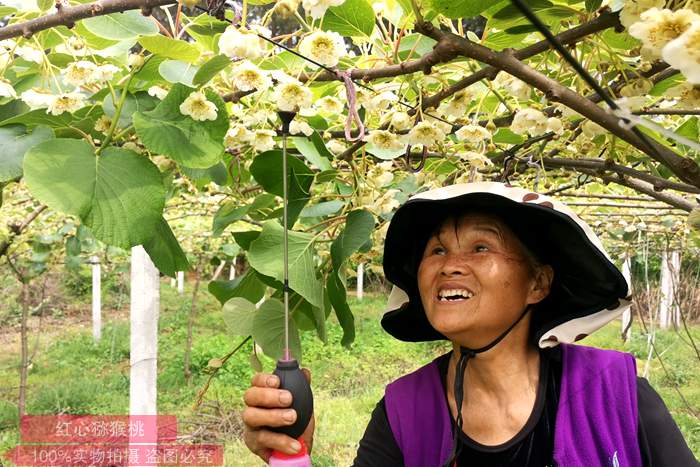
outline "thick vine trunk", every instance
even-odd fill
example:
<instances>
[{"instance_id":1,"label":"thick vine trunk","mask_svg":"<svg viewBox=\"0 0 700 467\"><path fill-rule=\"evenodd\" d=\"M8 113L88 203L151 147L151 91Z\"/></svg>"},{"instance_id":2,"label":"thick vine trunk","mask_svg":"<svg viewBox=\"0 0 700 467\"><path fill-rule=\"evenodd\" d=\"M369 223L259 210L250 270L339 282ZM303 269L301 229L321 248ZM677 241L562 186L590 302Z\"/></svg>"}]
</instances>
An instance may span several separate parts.
<instances>
[{"instance_id":1,"label":"thick vine trunk","mask_svg":"<svg viewBox=\"0 0 700 467\"><path fill-rule=\"evenodd\" d=\"M18 412L20 418L26 413L26 399L28 372L28 335L29 297L28 284L23 283L21 289L20 297L22 314L21 317L21 350L20 373L19 398L18 403Z\"/></svg>"},{"instance_id":2,"label":"thick vine trunk","mask_svg":"<svg viewBox=\"0 0 700 467\"><path fill-rule=\"evenodd\" d=\"M195 273L195 282L192 295L191 304L188 321L187 336L186 346L184 358L184 375L188 386L191 385L192 376L191 369L191 353L193 337L193 332L196 310L196 303L200 282L201 274L198 268Z\"/></svg>"}]
</instances>

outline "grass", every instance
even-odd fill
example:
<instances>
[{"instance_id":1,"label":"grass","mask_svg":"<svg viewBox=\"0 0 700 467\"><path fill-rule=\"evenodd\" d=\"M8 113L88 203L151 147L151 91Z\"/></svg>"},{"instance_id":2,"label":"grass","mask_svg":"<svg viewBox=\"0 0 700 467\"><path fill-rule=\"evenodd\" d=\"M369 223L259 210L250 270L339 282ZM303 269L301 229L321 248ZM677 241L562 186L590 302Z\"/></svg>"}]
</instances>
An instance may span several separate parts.
<instances>
[{"instance_id":1,"label":"grass","mask_svg":"<svg viewBox=\"0 0 700 467\"><path fill-rule=\"evenodd\" d=\"M350 465L371 412L388 382L422 365L448 349L447 343L406 344L395 340L382 331L379 323L385 299L369 297L362 302L352 301L351 306L356 315L357 340L350 350L340 347L342 331L334 318L329 321L327 346L310 333L302 335L304 366L310 367L315 395L317 421L314 466ZM102 342L94 345L88 328L69 327L53 332L40 343L29 374L28 413L71 413L126 414L128 410L129 335L127 322L106 316ZM187 386L183 370L189 295L180 296L164 282L162 286L159 344L158 404L160 413L177 415L183 421L196 420L191 408L197 393L208 377L205 371L210 359L223 357L243 339L225 333L218 303L206 293L201 296L192 352L193 382ZM657 333L656 344L669 373L664 372L657 359L651 359L648 378L666 403L696 456L700 455L700 423L687 409L675 388L675 383L695 411L700 405L700 375L697 357L689 344L672 330ZM239 353L233 356L214 378L206 398L218 401L225 410L238 411L242 406L242 396L253 374L249 360L253 345L247 343ZM628 351L637 356L641 375L647 358L646 338L638 332L624 345L619 338L619 324L613 323L585 340L583 344ZM0 400L0 453L18 443L15 393L5 393L6 400ZM224 442L226 466L262 465L260 461L247 451L234 430ZM18 355L15 348L0 352L0 380L16 386ZM700 343L700 327L694 327L692 331L695 341ZM271 372L273 361L263 358L264 369Z\"/></svg>"}]
</instances>

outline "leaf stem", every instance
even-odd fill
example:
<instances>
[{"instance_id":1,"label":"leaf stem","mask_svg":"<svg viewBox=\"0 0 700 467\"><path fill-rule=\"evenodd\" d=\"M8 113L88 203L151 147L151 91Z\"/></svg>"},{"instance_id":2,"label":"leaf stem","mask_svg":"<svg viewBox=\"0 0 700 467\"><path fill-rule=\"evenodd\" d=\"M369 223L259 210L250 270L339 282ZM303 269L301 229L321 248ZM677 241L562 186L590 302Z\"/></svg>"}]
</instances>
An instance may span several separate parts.
<instances>
[{"instance_id":1,"label":"leaf stem","mask_svg":"<svg viewBox=\"0 0 700 467\"><path fill-rule=\"evenodd\" d=\"M108 132L103 142L100 146L96 151L96 155L99 156L103 149L108 146L111 141L118 124L122 109L127 97L128 93L128 89L131 82L134 76L134 70L132 70L128 79L124 85L119 101L117 104L113 118Z\"/></svg>"}]
</instances>

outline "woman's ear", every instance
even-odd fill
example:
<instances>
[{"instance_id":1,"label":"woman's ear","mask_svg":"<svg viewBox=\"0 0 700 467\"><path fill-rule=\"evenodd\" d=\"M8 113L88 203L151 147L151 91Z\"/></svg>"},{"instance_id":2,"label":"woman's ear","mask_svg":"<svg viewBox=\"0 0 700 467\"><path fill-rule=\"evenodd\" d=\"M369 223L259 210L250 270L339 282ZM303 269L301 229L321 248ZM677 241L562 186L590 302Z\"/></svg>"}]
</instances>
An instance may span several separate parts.
<instances>
[{"instance_id":1,"label":"woman's ear","mask_svg":"<svg viewBox=\"0 0 700 467\"><path fill-rule=\"evenodd\" d=\"M549 295L554 274L553 268L549 265L541 265L535 270L532 285L528 299L528 304L534 304L540 302Z\"/></svg>"}]
</instances>

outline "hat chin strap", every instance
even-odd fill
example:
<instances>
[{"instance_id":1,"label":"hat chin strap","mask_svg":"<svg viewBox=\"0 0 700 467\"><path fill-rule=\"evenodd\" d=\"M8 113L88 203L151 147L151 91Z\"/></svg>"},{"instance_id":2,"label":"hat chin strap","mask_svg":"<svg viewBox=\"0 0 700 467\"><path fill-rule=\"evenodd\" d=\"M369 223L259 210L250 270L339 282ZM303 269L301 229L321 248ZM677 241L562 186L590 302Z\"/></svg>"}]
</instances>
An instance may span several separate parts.
<instances>
[{"instance_id":1,"label":"hat chin strap","mask_svg":"<svg viewBox=\"0 0 700 467\"><path fill-rule=\"evenodd\" d=\"M454 394L456 406L456 425L453 436L453 447L451 455L444 465L444 467L451 467L456 466L456 462L462 448L462 444L459 439L459 435L462 431L463 422L461 409L462 407L464 392L464 376L468 362L472 358L481 353L488 351L499 343L512 331L531 309L529 304L513 324L512 324L501 334L490 343L478 349L472 349L464 346L460 346L460 356L456 366L454 386Z\"/></svg>"}]
</instances>

